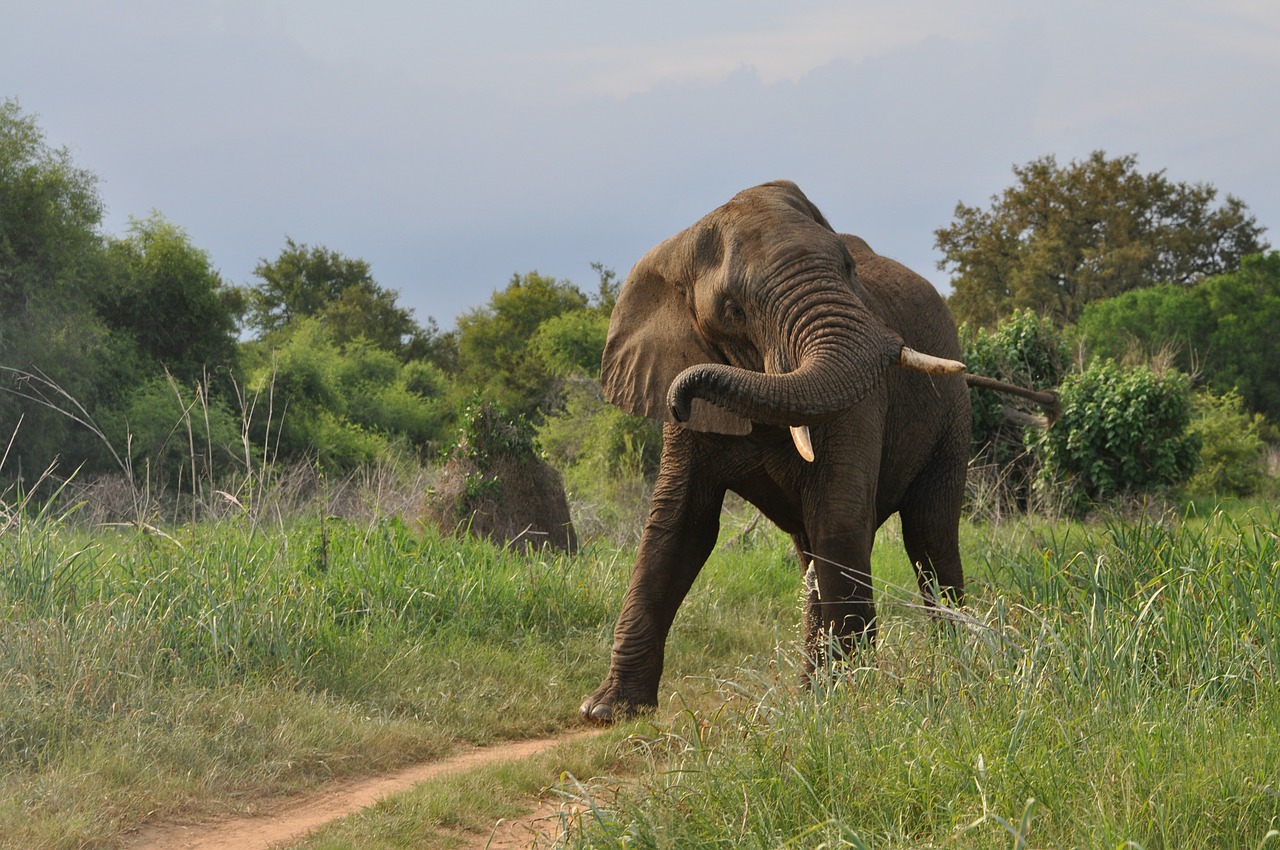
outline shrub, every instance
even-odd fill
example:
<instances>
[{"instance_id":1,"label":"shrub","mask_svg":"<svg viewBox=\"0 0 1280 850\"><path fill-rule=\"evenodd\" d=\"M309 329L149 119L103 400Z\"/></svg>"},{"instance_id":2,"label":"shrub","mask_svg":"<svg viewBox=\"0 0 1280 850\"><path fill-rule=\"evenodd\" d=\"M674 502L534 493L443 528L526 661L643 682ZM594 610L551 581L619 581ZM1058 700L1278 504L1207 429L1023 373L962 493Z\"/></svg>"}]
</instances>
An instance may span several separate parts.
<instances>
[{"instance_id":1,"label":"shrub","mask_svg":"<svg viewBox=\"0 0 1280 850\"><path fill-rule=\"evenodd\" d=\"M610 538L618 542L632 541L643 525L651 483L658 469L662 443L661 426L647 419L629 414L603 400L598 382L583 378L566 384L564 409L547 418L539 428L538 438L550 461L562 473L579 530L586 536Z\"/></svg>"},{"instance_id":2,"label":"shrub","mask_svg":"<svg viewBox=\"0 0 1280 850\"><path fill-rule=\"evenodd\" d=\"M993 330L965 325L960 330L967 371L1030 388L1043 389L1058 386L1070 362L1068 345L1051 320L1029 311L1017 311ZM996 508L1007 502L1024 509L1036 473L1036 458L1028 449L1027 425L1011 420L1008 414L1011 409L1036 415L1041 412L1030 404L993 391L975 388L970 393L973 423L971 452L979 467L990 471L991 491Z\"/></svg>"},{"instance_id":3,"label":"shrub","mask_svg":"<svg viewBox=\"0 0 1280 850\"><path fill-rule=\"evenodd\" d=\"M419 452L432 451L444 438L447 416L443 399L448 383L436 367L423 363L402 364L395 355L361 339L340 348L336 346L322 324L311 318L297 322L269 357L259 351L259 363L250 370L250 389L263 397L270 392L274 405L256 404L253 437L272 445L283 459L316 458L327 468L348 469L379 458L393 446L410 446ZM269 423L262 420L270 413L276 419Z\"/></svg>"},{"instance_id":4,"label":"shrub","mask_svg":"<svg viewBox=\"0 0 1280 850\"><path fill-rule=\"evenodd\" d=\"M208 398L205 387L185 387L174 381L157 377L138 386L120 409L108 412L104 419L107 435L114 445L128 447L129 461L136 473L144 476L151 482L190 491L195 481L211 481L228 470L240 452L240 434L238 421L219 400Z\"/></svg>"},{"instance_id":5,"label":"shrub","mask_svg":"<svg viewBox=\"0 0 1280 850\"><path fill-rule=\"evenodd\" d=\"M1199 467L1187 486L1189 493L1219 496L1230 495L1245 496L1257 491L1264 478L1263 463L1266 448L1261 435L1264 419L1261 415L1246 413L1241 395L1234 391L1219 395L1206 390L1197 394L1194 403L1194 420L1190 428L1201 440Z\"/></svg>"},{"instance_id":6,"label":"shrub","mask_svg":"<svg viewBox=\"0 0 1280 850\"><path fill-rule=\"evenodd\" d=\"M1146 366L1124 369L1111 360L1093 362L1085 371L1068 376L1060 387L1061 414L1054 426L1046 431L1041 442L1042 467L1038 483L1047 490L1066 486L1068 502L1078 508L1108 496L1143 494L1186 480L1196 467L1201 437L1189 429L1191 414L1190 382L1187 376L1171 369L1159 373Z\"/></svg>"}]
</instances>

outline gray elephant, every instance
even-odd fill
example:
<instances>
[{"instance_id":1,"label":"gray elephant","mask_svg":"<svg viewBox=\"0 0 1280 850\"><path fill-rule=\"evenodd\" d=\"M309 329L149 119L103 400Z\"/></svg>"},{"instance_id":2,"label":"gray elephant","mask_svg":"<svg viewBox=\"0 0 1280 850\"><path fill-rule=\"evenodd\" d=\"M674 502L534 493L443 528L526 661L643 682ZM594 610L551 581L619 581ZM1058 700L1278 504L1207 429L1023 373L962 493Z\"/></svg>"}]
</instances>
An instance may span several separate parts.
<instances>
[{"instance_id":1,"label":"gray elephant","mask_svg":"<svg viewBox=\"0 0 1280 850\"><path fill-rule=\"evenodd\" d=\"M957 537L968 459L971 414L954 321L944 301L927 281L895 261L879 256L859 237L836 234L818 209L791 182L774 182L747 190L645 255L629 274L614 309L601 368L606 397L623 409L665 422L661 466L633 573L615 630L608 676L580 708L585 719L600 724L656 704L667 634L679 606L716 543L723 497L732 489L794 538L807 593L804 633L810 658L817 659L831 640L847 652L858 639L874 639L875 620L869 561L876 529L892 514L900 513L904 543L926 603L935 605L934 590L960 601L964 582Z\"/></svg>"}]
</instances>

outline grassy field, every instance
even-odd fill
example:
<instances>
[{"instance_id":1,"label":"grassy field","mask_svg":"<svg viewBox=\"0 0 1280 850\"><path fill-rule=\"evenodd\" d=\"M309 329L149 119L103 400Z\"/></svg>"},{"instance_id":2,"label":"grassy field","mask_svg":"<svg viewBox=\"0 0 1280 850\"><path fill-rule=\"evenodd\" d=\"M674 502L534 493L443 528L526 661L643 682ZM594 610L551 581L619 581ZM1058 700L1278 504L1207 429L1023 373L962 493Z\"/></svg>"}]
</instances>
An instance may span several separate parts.
<instances>
[{"instance_id":1,"label":"grassy field","mask_svg":"<svg viewBox=\"0 0 1280 850\"><path fill-rule=\"evenodd\" d=\"M917 847L1280 848L1280 543L1276 513L1260 510L1093 526L1025 525L967 529L973 596L951 627L933 628L911 609L905 581L888 589L887 625L876 653L807 694L794 688L795 674L748 670L725 680L721 705L671 718L650 769L626 786L620 803L589 817L573 847Z\"/></svg>"},{"instance_id":2,"label":"grassy field","mask_svg":"<svg viewBox=\"0 0 1280 850\"><path fill-rule=\"evenodd\" d=\"M435 783L321 832L308 848L442 846L516 811L563 769L562 793L588 803L574 847L1280 847L1280 516L1244 505L1225 512L1089 525L1029 522L964 527L972 595L950 625L932 624L916 609L914 584L892 527L885 528L875 565L883 622L878 650L807 692L797 686L798 577L789 542L767 531L721 546L676 621L659 714L578 746L565 768L537 762L450 784ZM527 559L424 532L390 516L354 523L312 515L269 529L237 519L166 529L168 536L80 526L73 517L13 521L0 536L0 846L30 848L114 847L142 822L184 814L240 812L334 778L371 774L446 753L458 744L530 737L577 725L576 706L604 673L612 623L630 567L631 552L589 547L576 558Z\"/></svg>"}]
</instances>

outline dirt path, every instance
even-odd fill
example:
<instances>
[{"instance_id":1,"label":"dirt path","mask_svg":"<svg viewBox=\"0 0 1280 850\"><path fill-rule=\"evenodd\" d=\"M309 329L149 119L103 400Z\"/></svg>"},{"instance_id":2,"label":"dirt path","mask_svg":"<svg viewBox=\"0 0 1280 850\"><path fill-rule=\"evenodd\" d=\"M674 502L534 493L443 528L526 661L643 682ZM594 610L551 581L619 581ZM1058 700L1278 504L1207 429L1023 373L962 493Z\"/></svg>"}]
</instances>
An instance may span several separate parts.
<instances>
[{"instance_id":1,"label":"dirt path","mask_svg":"<svg viewBox=\"0 0 1280 850\"><path fill-rule=\"evenodd\" d=\"M262 815L194 824L159 824L142 829L128 846L130 850L263 850L298 839L326 823L372 805L387 796L407 790L422 782L500 762L529 758L555 746L595 734L594 730L582 730L547 738L516 742L505 742L491 747L470 749L446 759L410 767L390 774L319 790L289 802L276 811ZM498 822L492 838L485 836L477 846L508 850L527 847L539 836L554 835L559 825L559 804L545 803L525 818Z\"/></svg>"}]
</instances>

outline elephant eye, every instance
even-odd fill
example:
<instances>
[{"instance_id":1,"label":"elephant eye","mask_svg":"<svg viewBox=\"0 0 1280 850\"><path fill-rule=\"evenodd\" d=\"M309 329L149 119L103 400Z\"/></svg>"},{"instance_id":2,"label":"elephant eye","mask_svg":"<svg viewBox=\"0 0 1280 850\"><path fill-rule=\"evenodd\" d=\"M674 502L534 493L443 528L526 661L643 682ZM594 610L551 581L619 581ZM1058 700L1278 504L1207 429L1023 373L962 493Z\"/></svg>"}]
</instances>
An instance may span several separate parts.
<instances>
[{"instance_id":1,"label":"elephant eye","mask_svg":"<svg viewBox=\"0 0 1280 850\"><path fill-rule=\"evenodd\" d=\"M743 321L745 319L745 315L741 307L733 299L726 299L723 304L723 314L726 320L736 323Z\"/></svg>"}]
</instances>

